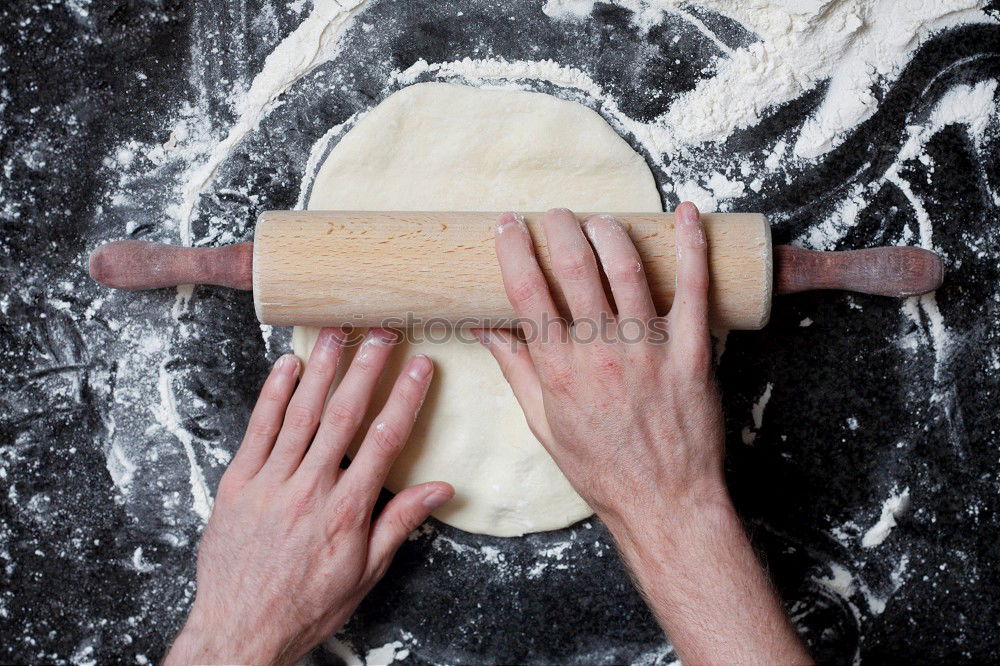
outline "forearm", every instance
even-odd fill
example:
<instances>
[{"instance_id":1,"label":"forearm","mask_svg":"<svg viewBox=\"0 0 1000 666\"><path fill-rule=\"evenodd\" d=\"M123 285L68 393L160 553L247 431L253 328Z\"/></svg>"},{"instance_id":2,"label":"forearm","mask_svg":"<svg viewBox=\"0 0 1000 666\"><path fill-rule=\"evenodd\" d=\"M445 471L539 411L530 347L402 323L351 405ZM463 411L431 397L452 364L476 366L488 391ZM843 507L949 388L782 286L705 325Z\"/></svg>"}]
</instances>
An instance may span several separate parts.
<instances>
[{"instance_id":1,"label":"forearm","mask_svg":"<svg viewBox=\"0 0 1000 666\"><path fill-rule=\"evenodd\" d=\"M756 557L735 512L727 502L721 501L708 508L692 507L670 512L676 517L667 521L653 519L627 526L610 525L625 559L683 663L803 664L812 662Z\"/></svg>"}]
</instances>

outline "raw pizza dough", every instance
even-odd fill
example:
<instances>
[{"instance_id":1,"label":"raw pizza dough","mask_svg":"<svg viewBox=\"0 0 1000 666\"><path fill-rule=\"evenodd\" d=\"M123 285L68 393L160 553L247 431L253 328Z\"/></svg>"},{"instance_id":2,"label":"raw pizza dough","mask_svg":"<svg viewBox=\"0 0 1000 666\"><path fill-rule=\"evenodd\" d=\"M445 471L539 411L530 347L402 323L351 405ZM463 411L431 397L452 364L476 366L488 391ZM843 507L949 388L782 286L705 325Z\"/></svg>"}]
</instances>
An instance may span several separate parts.
<instances>
[{"instance_id":1,"label":"raw pizza dough","mask_svg":"<svg viewBox=\"0 0 1000 666\"><path fill-rule=\"evenodd\" d=\"M577 211L662 212L660 195L645 161L596 113L579 104L538 93L477 88L441 83L422 83L394 93L359 121L328 154L312 185L307 208L319 210L507 210L538 211L561 205ZM386 481L386 487L393 492L427 480L445 480L456 488L456 499L433 514L437 519L468 532L505 536L562 528L593 514L527 427L524 415L490 353L479 345L451 337L443 343L423 341L395 351L387 379L395 378L404 359L422 352L435 361L435 378L412 435ZM295 327L292 349L306 360L319 329ZM392 382L384 380L374 406L382 405Z\"/></svg>"}]
</instances>

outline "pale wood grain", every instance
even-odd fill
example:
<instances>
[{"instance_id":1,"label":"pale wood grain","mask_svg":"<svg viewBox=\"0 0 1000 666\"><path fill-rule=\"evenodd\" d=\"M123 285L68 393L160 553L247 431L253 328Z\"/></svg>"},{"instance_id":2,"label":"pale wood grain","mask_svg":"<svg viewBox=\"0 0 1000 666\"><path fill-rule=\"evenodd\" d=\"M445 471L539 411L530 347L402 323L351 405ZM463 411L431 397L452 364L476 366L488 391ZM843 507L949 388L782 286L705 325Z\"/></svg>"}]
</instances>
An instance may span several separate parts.
<instances>
[{"instance_id":1,"label":"pale wood grain","mask_svg":"<svg viewBox=\"0 0 1000 666\"><path fill-rule=\"evenodd\" d=\"M435 319L465 326L500 325L515 318L503 288L494 248L495 212L402 212L264 211L256 226L253 266L254 299L258 318L267 325L379 325L408 314L423 321ZM768 322L772 290L772 252L769 226L761 214L704 214L710 250L711 292L711 317L715 326L733 329L760 329ZM638 248L660 314L668 312L676 286L673 214L617 213ZM553 285L549 255L540 224L542 213L524 213L525 221L535 242L543 272ZM561 294L554 290L559 306L563 306Z\"/></svg>"}]
</instances>

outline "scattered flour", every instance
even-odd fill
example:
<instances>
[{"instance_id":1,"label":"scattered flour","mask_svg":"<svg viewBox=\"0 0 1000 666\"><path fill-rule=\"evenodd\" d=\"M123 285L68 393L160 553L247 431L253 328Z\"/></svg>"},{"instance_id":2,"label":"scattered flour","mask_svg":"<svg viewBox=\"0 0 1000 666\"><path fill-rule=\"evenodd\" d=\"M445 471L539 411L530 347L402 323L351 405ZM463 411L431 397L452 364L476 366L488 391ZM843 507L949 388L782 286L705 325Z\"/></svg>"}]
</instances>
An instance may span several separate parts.
<instances>
[{"instance_id":1,"label":"scattered flour","mask_svg":"<svg viewBox=\"0 0 1000 666\"><path fill-rule=\"evenodd\" d=\"M550 60L508 60L501 57L434 62L418 58L385 80L386 89L429 78L465 81L477 85L529 88L545 82L596 107L617 129L634 140L666 178L668 193L696 202L705 212L726 209L748 192L761 192L764 182L748 161L738 169L702 164L695 158L707 144L719 145L738 132L755 126L785 104L826 85L815 112L797 132L778 139L770 151L755 158L767 172L780 172L791 161L814 161L842 143L845 135L875 112L879 92L893 81L921 44L940 30L959 24L993 22L976 0L928 0L906 3L889 0L610 0L630 12L636 28L649 31L667 14L679 17L719 49L712 73L671 103L661 116L645 120L634 119L584 70ZM196 238L192 226L203 193L240 143L255 132L262 120L281 107L281 98L295 83L340 52L342 38L365 5L364 0L299 0L287 8L294 13L309 11L302 23L271 52L253 81L234 83L230 103L234 123L221 133L208 126L206 102L199 98L184 104L156 145L144 146L130 139L109 153L107 165L121 171L122 184L146 166L181 169L169 214L179 239L185 245L227 242L232 233L214 227L207 237ZM177 439L190 465L190 497L164 497L164 507L190 502L194 513L204 521L211 511L212 497L196 455L194 435L186 429L177 406L170 362L177 352L172 335L191 336L183 320L195 292L188 288L179 290L172 316L153 339L123 323L125 340L134 340L134 361L159 370L151 392L157 400L149 406L155 425ZM915 158L929 164L924 148L933 135L948 125L963 124L977 147L996 110L996 81L957 86L943 98L929 118L910 127L906 143L882 180L898 188L912 207L918 224L907 232L924 247L934 248L933 220L902 174L902 164ZM931 401L953 401L944 370L953 348L948 328L933 294L905 302L901 312L917 324L918 331L898 344L907 349L930 344L935 352L935 380L941 384ZM543 549L533 562L514 564L497 547L470 547L439 535L434 547L451 548L496 569L499 575L540 577L546 569L571 566L571 542ZM874 182L849 189L830 216L811 225L796 242L820 249L833 247L851 229L883 182ZM107 418L106 465L117 488L127 496L144 455L127 440L131 434ZM884 542L910 500L908 488L886 500L880 520L861 536L859 529L849 534L867 550ZM874 613L884 609L884 598L864 592L867 588L844 566L834 563L823 585L846 599L860 590ZM732 19L757 37L750 44L733 46L697 17L693 9L706 9ZM539 0L539 11L558 21L584 21L595 8L595 0ZM394 641L359 658L345 645L339 655L349 664L375 663L372 659L403 659L407 650L402 642ZM770 382L751 410L752 424L743 429L743 442L750 445L757 437L773 387ZM329 142L360 119L362 111L331 130L315 144L307 168L314 168ZM130 234L141 221L142 204L119 195L105 205L137 211L125 225ZM893 591L905 582L906 556L892 572ZM151 566L138 548L131 563L139 571ZM130 403L143 392L121 391L114 400ZM88 318L102 310L103 300L88 305ZM168 531L164 539L183 546L185 539ZM40 158L31 153L25 158L37 166ZM0 309L7 312L7 296L2 296ZM260 332L270 347L270 330Z\"/></svg>"}]
</instances>

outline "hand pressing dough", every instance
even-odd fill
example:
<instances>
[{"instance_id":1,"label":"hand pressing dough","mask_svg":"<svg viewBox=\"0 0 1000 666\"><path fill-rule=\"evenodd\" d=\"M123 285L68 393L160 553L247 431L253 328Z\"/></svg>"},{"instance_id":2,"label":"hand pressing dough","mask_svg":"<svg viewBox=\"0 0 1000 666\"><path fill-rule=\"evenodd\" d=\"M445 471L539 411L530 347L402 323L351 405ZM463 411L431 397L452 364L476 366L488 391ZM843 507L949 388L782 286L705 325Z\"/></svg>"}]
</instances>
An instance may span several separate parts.
<instances>
[{"instance_id":1,"label":"hand pressing dough","mask_svg":"<svg viewBox=\"0 0 1000 666\"><path fill-rule=\"evenodd\" d=\"M313 181L307 208L317 210L537 210L560 206L580 211L662 212L661 198L645 161L596 113L579 104L538 93L478 88L439 83L424 83L405 88L386 99L358 122L329 153ZM465 342L455 335L442 342L426 341L400 344L361 433L382 404L404 360L415 353L427 354L435 363L434 380L412 435L386 481L386 487L393 492L424 481L445 480L456 488L456 498L433 515L458 529L501 537L562 528L593 514L527 427L524 415L490 353L465 334ZM306 360L319 329L295 327L292 349Z\"/></svg>"}]
</instances>

